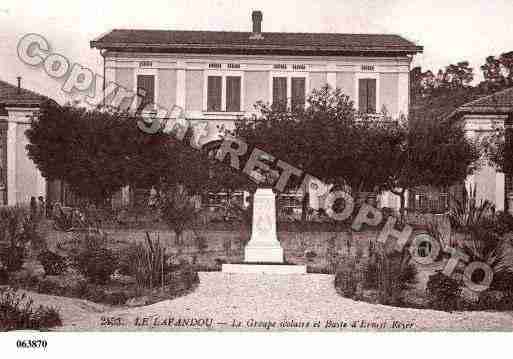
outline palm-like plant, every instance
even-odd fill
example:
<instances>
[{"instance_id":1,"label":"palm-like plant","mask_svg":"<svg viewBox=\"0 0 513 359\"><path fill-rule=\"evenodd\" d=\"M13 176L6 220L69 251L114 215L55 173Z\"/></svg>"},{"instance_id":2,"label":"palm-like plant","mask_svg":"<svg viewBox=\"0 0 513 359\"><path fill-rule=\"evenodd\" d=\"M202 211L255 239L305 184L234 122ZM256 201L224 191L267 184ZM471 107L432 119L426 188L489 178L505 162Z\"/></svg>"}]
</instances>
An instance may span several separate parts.
<instances>
[{"instance_id":1,"label":"palm-like plant","mask_svg":"<svg viewBox=\"0 0 513 359\"><path fill-rule=\"evenodd\" d=\"M465 190L462 200L453 200L449 216L451 225L454 229L465 233L464 241L457 243L458 248L464 253L469 256L469 262L477 261L486 263L493 269L494 275L505 273L513 273L513 244L510 238L502 237L495 231L497 219L495 215L495 207L490 201L486 200L478 202L476 198L476 187L470 189L469 195Z\"/></svg>"},{"instance_id":2,"label":"palm-like plant","mask_svg":"<svg viewBox=\"0 0 513 359\"><path fill-rule=\"evenodd\" d=\"M488 200L482 200L478 202L476 195L476 187L470 187L470 194L465 189L462 199L452 198L452 203L449 215L451 226L456 230L467 232L482 225L492 217L495 215L495 206Z\"/></svg>"},{"instance_id":3,"label":"palm-like plant","mask_svg":"<svg viewBox=\"0 0 513 359\"><path fill-rule=\"evenodd\" d=\"M160 198L160 207L162 215L162 218L170 228L174 231L176 236L175 241L176 245L182 245L182 235L188 224L190 224L197 215L199 211L196 207L192 198L184 187L179 185L176 185Z\"/></svg>"}]
</instances>

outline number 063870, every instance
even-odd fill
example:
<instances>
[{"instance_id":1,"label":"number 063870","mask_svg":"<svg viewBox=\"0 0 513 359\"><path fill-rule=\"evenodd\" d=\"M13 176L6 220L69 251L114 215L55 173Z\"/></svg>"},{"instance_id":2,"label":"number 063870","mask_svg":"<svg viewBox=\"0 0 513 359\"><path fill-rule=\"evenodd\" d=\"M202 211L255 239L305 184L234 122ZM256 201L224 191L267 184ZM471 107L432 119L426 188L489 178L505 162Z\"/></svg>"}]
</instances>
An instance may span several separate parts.
<instances>
[{"instance_id":1,"label":"number 063870","mask_svg":"<svg viewBox=\"0 0 513 359\"><path fill-rule=\"evenodd\" d=\"M43 339L30 339L26 340L17 340L15 345L19 348L46 348L47 346L47 341Z\"/></svg>"}]
</instances>

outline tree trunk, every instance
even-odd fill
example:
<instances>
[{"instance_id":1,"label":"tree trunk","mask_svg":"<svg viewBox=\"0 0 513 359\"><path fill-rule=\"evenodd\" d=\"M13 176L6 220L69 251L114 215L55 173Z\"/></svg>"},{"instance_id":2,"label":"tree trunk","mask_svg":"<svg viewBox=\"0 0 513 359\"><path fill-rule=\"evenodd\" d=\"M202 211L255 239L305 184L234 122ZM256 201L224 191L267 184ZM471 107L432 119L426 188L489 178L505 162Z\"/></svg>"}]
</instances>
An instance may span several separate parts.
<instances>
[{"instance_id":1,"label":"tree trunk","mask_svg":"<svg viewBox=\"0 0 513 359\"><path fill-rule=\"evenodd\" d=\"M307 221L307 215L309 200L309 193L307 192L306 191L302 199L302 203L301 220L302 224L305 225Z\"/></svg>"}]
</instances>

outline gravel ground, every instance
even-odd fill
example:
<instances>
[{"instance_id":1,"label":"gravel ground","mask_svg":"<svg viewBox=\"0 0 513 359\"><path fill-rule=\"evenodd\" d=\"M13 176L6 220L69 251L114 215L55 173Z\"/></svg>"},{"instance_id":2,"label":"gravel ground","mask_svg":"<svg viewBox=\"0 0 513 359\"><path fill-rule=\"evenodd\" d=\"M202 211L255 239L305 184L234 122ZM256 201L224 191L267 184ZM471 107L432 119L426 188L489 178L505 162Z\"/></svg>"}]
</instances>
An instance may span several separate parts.
<instances>
[{"instance_id":1,"label":"gravel ground","mask_svg":"<svg viewBox=\"0 0 513 359\"><path fill-rule=\"evenodd\" d=\"M189 295L143 307L110 309L85 301L38 295L33 295L36 303L56 305L60 307L64 326L56 330L109 330L113 331L128 330L179 330L183 331L214 330L323 330L339 331L360 330L426 330L430 331L449 330L457 331L480 330L513 331L513 317L512 313L486 312L466 312L448 313L439 311L398 308L352 301L339 296L333 286L333 276L316 274L296 275L232 274L216 272L201 272L199 287Z\"/></svg>"}]
</instances>

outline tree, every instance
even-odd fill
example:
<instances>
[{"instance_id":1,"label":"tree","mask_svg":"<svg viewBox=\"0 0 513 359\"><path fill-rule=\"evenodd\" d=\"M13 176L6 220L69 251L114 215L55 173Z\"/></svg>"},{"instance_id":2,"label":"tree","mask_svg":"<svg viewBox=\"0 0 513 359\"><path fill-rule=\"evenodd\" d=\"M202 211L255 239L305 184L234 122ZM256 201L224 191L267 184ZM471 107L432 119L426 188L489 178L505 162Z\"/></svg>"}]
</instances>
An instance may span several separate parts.
<instances>
[{"instance_id":1,"label":"tree","mask_svg":"<svg viewBox=\"0 0 513 359\"><path fill-rule=\"evenodd\" d=\"M513 86L513 51L509 52L505 52L498 57L492 56L488 56L481 68L485 80L479 85L482 87L486 87L488 91L492 92Z\"/></svg>"},{"instance_id":2,"label":"tree","mask_svg":"<svg viewBox=\"0 0 513 359\"><path fill-rule=\"evenodd\" d=\"M213 188L215 180L209 174L212 163L203 153L189 145L192 137L192 129L188 131L183 141L161 132L150 135L141 131L136 124L141 119L126 113L104 111L99 109L90 110L71 106L60 107L51 104L42 109L38 120L34 121L27 133L30 142L27 146L29 156L41 171L44 177L50 180L64 180L75 193L98 204L102 203L125 185L148 188L153 187L160 191L178 184L184 185L189 193L196 194L208 188Z\"/></svg>"},{"instance_id":3,"label":"tree","mask_svg":"<svg viewBox=\"0 0 513 359\"><path fill-rule=\"evenodd\" d=\"M504 172L507 178L511 178L513 175L513 129L508 127L504 128L497 128L493 135L486 139L485 148L485 152L490 164L495 167L500 171ZM509 114L509 121L513 120L513 114Z\"/></svg>"},{"instance_id":4,"label":"tree","mask_svg":"<svg viewBox=\"0 0 513 359\"><path fill-rule=\"evenodd\" d=\"M63 180L69 184L74 192L99 204L118 190L127 182L126 159L127 138L121 136L120 130L133 126L133 122L126 116L120 116L96 110L90 110L68 106L61 107L50 103L43 107L38 120L34 120L26 133L30 142L27 146L29 156L37 166L44 177L50 180Z\"/></svg>"},{"instance_id":5,"label":"tree","mask_svg":"<svg viewBox=\"0 0 513 359\"><path fill-rule=\"evenodd\" d=\"M385 189L390 170L387 163L391 160L385 156L396 156L398 148L402 143L402 134L400 130L399 122L388 119L380 121L356 113L352 101L338 89L333 90L326 86L313 92L308 96L306 108L293 109L276 107L259 104L260 116L247 121L238 122L235 133L248 144L249 152L256 147L296 167L328 184L334 184L336 188L350 188L353 195L363 191L368 192ZM299 188L302 178L293 177L285 190ZM303 208L305 208L306 196L303 196ZM280 171L275 166L271 170Z\"/></svg>"},{"instance_id":6,"label":"tree","mask_svg":"<svg viewBox=\"0 0 513 359\"><path fill-rule=\"evenodd\" d=\"M445 72L443 77L443 81L442 85L448 86L452 89L464 87L469 85L473 81L474 77L473 72L473 68L469 67L469 61L462 61L455 64L451 64L445 68Z\"/></svg>"},{"instance_id":7,"label":"tree","mask_svg":"<svg viewBox=\"0 0 513 359\"><path fill-rule=\"evenodd\" d=\"M461 182L476 169L480 155L479 145L466 137L462 127L450 121L426 121L411 122L407 131L406 142L400 154L396 156L396 162L390 162L390 166L394 167L388 186L392 192L400 197L401 207L401 213L404 212L406 198L405 194L407 190L424 185L447 189L448 187Z\"/></svg>"}]
</instances>

